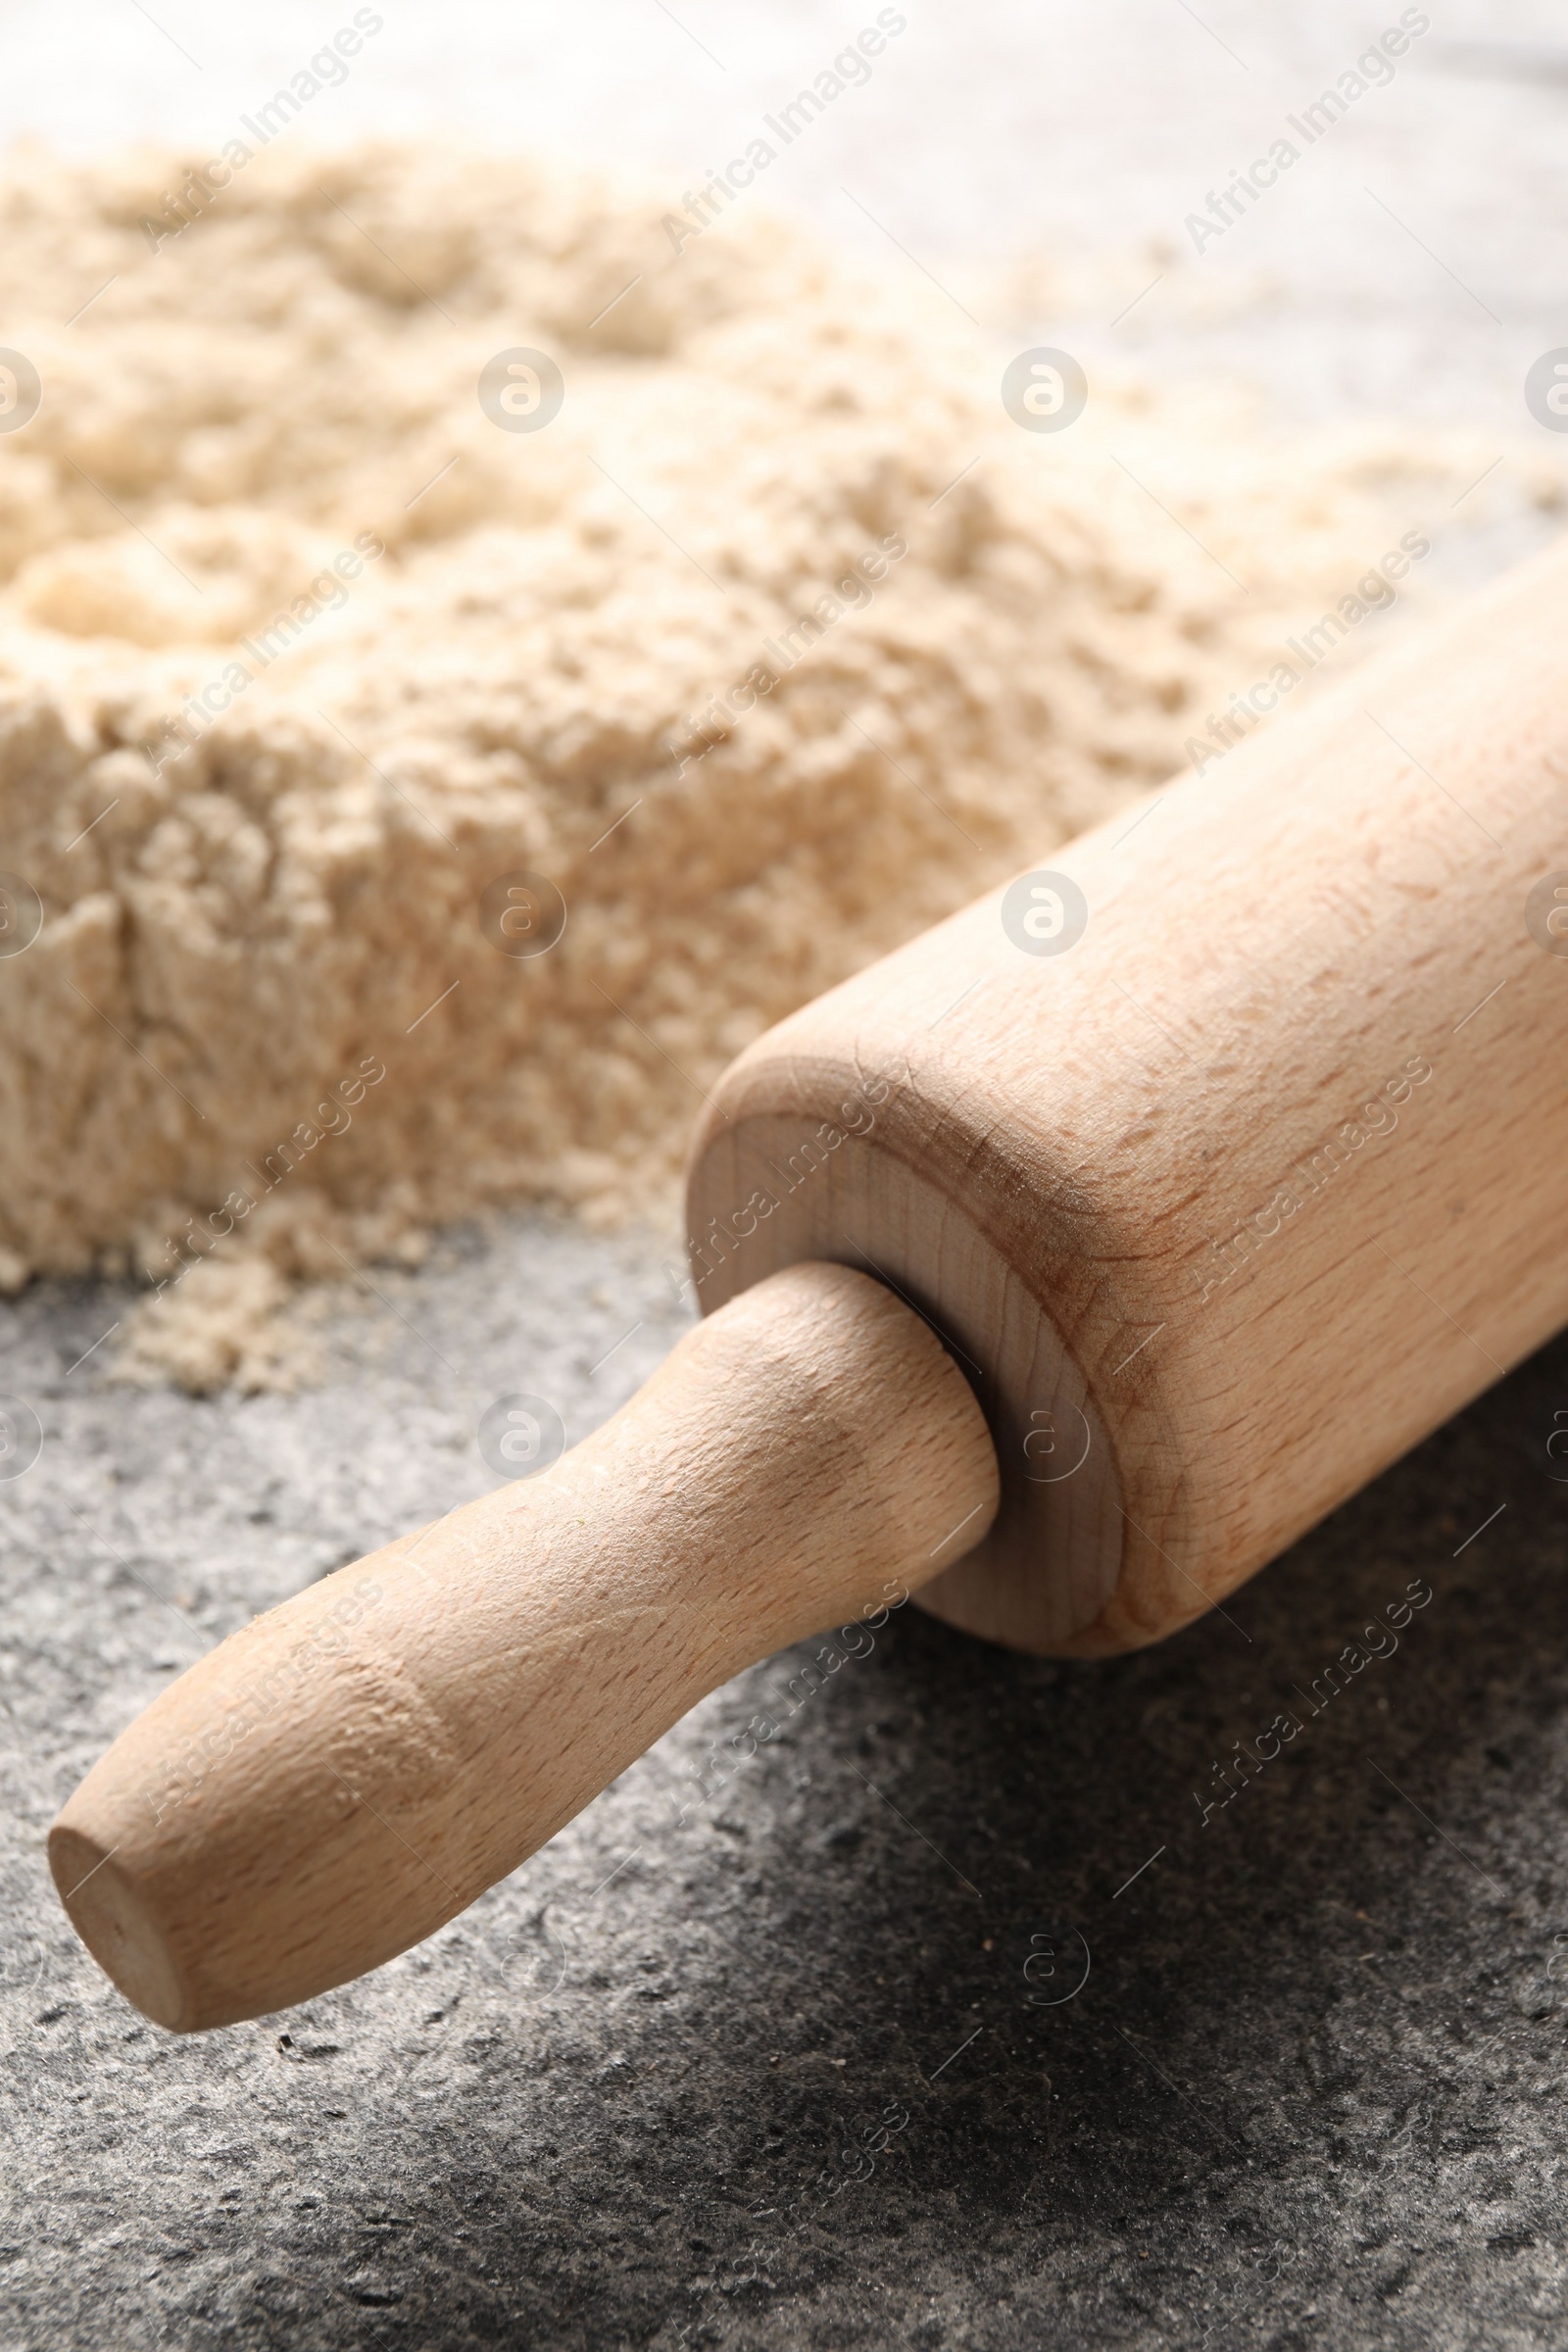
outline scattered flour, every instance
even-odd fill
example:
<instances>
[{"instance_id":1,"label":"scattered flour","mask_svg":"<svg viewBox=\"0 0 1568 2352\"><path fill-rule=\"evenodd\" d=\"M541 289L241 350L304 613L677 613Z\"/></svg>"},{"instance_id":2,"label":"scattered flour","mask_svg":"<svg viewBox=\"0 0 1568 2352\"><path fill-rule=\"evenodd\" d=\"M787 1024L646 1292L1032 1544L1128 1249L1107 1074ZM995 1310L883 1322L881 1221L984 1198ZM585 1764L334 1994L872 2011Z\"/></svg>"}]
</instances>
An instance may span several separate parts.
<instances>
[{"instance_id":1,"label":"scattered flour","mask_svg":"<svg viewBox=\"0 0 1568 2352\"><path fill-rule=\"evenodd\" d=\"M1227 400L1101 384L1069 432L1024 432L997 397L1004 351L939 297L858 281L803 234L754 214L722 220L676 257L661 222L667 197L525 161L380 148L257 161L176 237L149 235L185 165L168 155L91 167L18 155L0 176L0 341L38 371L38 412L0 439L0 858L23 954L0 955L0 1280L95 1268L167 1287L131 1319L130 1369L264 1386L299 1365L277 1312L293 1282L418 1248L430 1225L532 1197L600 1217L667 1216L688 1123L717 1070L765 1024L1177 768L1187 744L1407 531L1430 527L1496 444L1412 448L1403 434L1272 440ZM502 429L477 396L486 365L523 349L559 365L565 398L541 430ZM525 872L549 887L511 906L508 879Z\"/></svg>"}]
</instances>

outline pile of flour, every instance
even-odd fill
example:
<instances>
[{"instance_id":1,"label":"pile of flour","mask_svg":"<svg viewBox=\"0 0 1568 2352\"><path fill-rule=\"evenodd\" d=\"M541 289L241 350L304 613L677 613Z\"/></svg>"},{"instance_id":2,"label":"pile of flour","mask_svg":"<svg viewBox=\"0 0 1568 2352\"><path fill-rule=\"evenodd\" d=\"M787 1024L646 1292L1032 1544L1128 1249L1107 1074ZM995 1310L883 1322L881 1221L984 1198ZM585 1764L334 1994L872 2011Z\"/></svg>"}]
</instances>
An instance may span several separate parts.
<instances>
[{"instance_id":1,"label":"pile of flour","mask_svg":"<svg viewBox=\"0 0 1568 2352\"><path fill-rule=\"evenodd\" d=\"M380 148L258 160L170 233L186 163L165 155L92 168L22 158L0 177L0 390L25 423L0 433L0 1279L94 1268L165 1287L135 1346L191 1382L274 1376L278 1349L258 1338L289 1283L403 1250L437 1223L533 1197L598 1216L667 1215L688 1122L724 1061L788 1009L1170 773L1308 622L1449 497L1470 452L1416 463L1394 439L1293 450L1241 434L1224 409L1099 384L1070 431L1023 430L998 397L1003 353L940 297L859 282L800 232L740 209L673 250L666 196L518 160Z\"/></svg>"}]
</instances>

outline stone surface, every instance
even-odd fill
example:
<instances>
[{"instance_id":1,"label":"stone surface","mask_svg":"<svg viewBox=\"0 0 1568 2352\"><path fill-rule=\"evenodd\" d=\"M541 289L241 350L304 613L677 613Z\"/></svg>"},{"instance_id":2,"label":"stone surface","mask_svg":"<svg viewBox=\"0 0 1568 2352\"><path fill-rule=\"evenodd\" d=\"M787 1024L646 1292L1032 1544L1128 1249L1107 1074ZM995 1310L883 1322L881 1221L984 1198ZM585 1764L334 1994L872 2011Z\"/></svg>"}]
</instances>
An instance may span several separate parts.
<instances>
[{"instance_id":1,"label":"stone surface","mask_svg":"<svg viewBox=\"0 0 1568 2352\"><path fill-rule=\"evenodd\" d=\"M0 1489L0 1770L4 1774L0 2346L149 2348L868 2346L1530 2349L1563 2342L1568 1961L1565 1487L1545 1446L1568 1422L1568 1345L1546 1350L1208 1619L1163 1649L1095 1668L1027 1662L951 1636L907 1608L797 1706L808 1649L721 1690L533 1862L418 1952L306 2012L182 2043L138 2023L81 1953L47 1886L40 1839L56 1804L107 1740L191 1653L308 1578L489 1483L473 1440L482 1404L519 1386L555 1396L575 1437L631 1389L679 1326L656 1249L521 1224L467 1239L338 1328L327 1387L309 1396L203 1402L109 1388L88 1348L124 1304L93 1291L32 1293L0 1315L4 1387L32 1396L49 1434L36 1469ZM1150 4L1116 11L1009 0L989 19L920 10L873 81L778 165L769 189L898 267L886 234L979 304L980 261L1113 249L1118 300L1042 298L1037 311L1097 365L1244 370L1285 415L1398 411L1517 434L1525 367L1559 339L1561 84L1517 54L1477 74L1438 42L1561 36L1546 0L1466 0L1269 206L1199 258L1183 251L1183 216L1400 12ZM668 172L673 202L876 13L618 0L574 22L458 0L441 12L398 12L306 136L460 124ZM326 19L297 0L255 16L27 0L13 13L30 64L0 90L0 123L93 147L143 131L215 145L319 46ZM1316 1715L1297 1695L1415 1578L1435 1598ZM1216 1763L1293 1705L1303 1728L1242 1794L1201 1822ZM1452 569L1505 562L1540 530L1481 484ZM706 1799L694 1778L713 1745L768 1710L780 1736ZM1157 269L1151 239L1180 257L1165 281L1112 324Z\"/></svg>"},{"instance_id":2,"label":"stone surface","mask_svg":"<svg viewBox=\"0 0 1568 2352\"><path fill-rule=\"evenodd\" d=\"M483 1405L515 1387L553 1397L575 1437L631 1390L682 1322L656 1246L522 1221L450 1239L420 1275L388 1275L328 1329L326 1385L307 1396L202 1401L116 1388L82 1354L123 1304L100 1290L33 1291L2 1314L8 1385L33 1400L47 1435L35 1468L2 1487L6 1967L0 1993L6 2129L0 2342L10 2346L1515 2346L1561 2340L1560 2176L1568 2145L1564 1482L1546 1445L1568 1422L1568 1343L1527 1365L1205 1621L1163 1648L1097 1667L1025 1660L951 1635L907 1607L805 1672L819 1643L765 1663L711 1697L544 1852L419 1950L307 2009L187 2041L141 2024L78 1947L49 1889L40 1840L53 1809L103 1743L196 1650L316 1574L492 1483L474 1444ZM1300 1728L1246 1782L1234 1758L1285 1711ZM1414 1583L1433 1597L1396 1632L1386 1611ZM1225 1759L1239 1791L1203 1818ZM751 1722L722 1777L706 1759Z\"/></svg>"}]
</instances>

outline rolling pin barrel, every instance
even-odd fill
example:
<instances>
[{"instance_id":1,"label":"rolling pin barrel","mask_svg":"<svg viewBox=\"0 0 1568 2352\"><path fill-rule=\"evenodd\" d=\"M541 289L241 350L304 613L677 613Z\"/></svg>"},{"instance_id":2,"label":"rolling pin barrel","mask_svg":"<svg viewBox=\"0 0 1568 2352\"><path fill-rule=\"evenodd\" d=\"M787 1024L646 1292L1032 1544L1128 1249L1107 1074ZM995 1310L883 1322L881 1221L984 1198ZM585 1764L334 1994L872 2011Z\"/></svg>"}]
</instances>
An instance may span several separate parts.
<instances>
[{"instance_id":1,"label":"rolling pin barrel","mask_svg":"<svg viewBox=\"0 0 1568 2352\"><path fill-rule=\"evenodd\" d=\"M345 1981L428 1934L541 1844L702 1694L767 1650L911 1587L952 1623L1023 1647L1093 1655L1154 1640L1197 1615L1568 1320L1568 550L1518 574L1431 638L1068 850L784 1022L731 1067L698 1141L688 1195L700 1325L630 1405L540 1479L505 1489L328 1578L236 1635L166 1691L88 1775L51 1833L56 1882L88 1947L150 2017L180 2030L260 2014Z\"/></svg>"},{"instance_id":2,"label":"rolling pin barrel","mask_svg":"<svg viewBox=\"0 0 1568 2352\"><path fill-rule=\"evenodd\" d=\"M998 1448L1004 1499L987 1539L920 1596L954 1625L1027 1649L1101 1655L1168 1635L1228 1592L1568 1321L1568 541L1321 703L1216 759L1203 774L1073 843L1043 875L992 895L800 1011L749 1048L717 1086L691 1166L688 1212L699 1299L711 1306L799 1254L873 1267L941 1327L971 1371Z\"/></svg>"}]
</instances>

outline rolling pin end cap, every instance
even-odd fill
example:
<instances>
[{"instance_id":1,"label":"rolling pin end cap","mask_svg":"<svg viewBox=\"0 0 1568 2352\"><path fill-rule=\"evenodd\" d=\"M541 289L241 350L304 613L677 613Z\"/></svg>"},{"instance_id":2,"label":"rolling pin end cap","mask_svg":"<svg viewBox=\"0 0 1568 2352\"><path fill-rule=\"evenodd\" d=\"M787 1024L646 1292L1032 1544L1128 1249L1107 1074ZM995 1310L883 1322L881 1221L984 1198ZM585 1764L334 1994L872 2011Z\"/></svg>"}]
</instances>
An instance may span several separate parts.
<instances>
[{"instance_id":1,"label":"rolling pin end cap","mask_svg":"<svg viewBox=\"0 0 1568 2352\"><path fill-rule=\"evenodd\" d=\"M113 1848L62 1817L51 1831L48 1843L51 1872L66 1909L82 1941L122 1993L150 2021L172 2032L190 2032L198 2025L188 1991L166 1936L129 1875L117 1865Z\"/></svg>"}]
</instances>

